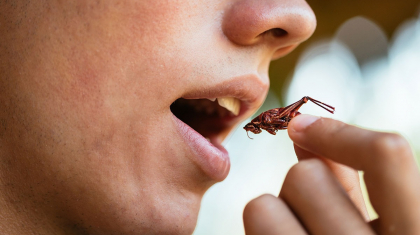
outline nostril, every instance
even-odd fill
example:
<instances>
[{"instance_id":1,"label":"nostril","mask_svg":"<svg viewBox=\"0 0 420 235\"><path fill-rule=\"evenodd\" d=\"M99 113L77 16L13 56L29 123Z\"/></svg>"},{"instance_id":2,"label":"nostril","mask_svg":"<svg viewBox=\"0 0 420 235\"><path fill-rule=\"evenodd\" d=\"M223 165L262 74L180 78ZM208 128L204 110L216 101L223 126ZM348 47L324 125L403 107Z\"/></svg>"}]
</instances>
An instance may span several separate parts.
<instances>
[{"instance_id":1,"label":"nostril","mask_svg":"<svg viewBox=\"0 0 420 235\"><path fill-rule=\"evenodd\" d=\"M275 28L268 30L267 33L271 33L275 38L283 37L287 35L288 33L287 31L280 28Z\"/></svg>"},{"instance_id":2,"label":"nostril","mask_svg":"<svg viewBox=\"0 0 420 235\"><path fill-rule=\"evenodd\" d=\"M289 34L286 30L279 28L273 28L271 29L266 31L260 34L259 36L272 36L274 38L281 38L287 36Z\"/></svg>"},{"instance_id":3,"label":"nostril","mask_svg":"<svg viewBox=\"0 0 420 235\"><path fill-rule=\"evenodd\" d=\"M269 46L274 50L292 45L297 45L306 40L314 31L316 23L315 15L305 0L262 0L236 0L224 14L222 29L227 38L235 44L244 45L254 45L262 42L271 45Z\"/></svg>"}]
</instances>

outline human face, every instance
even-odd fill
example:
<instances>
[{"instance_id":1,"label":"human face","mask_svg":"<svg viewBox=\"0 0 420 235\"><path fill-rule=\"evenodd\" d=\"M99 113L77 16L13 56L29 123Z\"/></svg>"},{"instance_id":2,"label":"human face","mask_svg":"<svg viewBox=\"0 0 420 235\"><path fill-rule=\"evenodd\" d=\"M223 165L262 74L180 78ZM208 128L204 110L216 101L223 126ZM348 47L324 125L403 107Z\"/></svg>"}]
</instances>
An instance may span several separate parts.
<instances>
[{"instance_id":1,"label":"human face","mask_svg":"<svg viewBox=\"0 0 420 235\"><path fill-rule=\"evenodd\" d=\"M25 183L10 189L10 195L25 195L21 203L53 221L58 227L95 234L190 234L194 229L202 196L211 185L227 176L230 166L228 154L220 143L236 124L250 116L264 101L269 86L268 67L271 60L285 55L312 34L316 25L313 13L304 0L220 0L212 1L162 0L146 1L132 0L120 1L78 0L70 1L50 0L41 4L36 1L21 3L26 17L10 13L10 22L20 22L3 40L8 61L1 77L0 116L8 128L0 137L3 157L14 163L3 165L9 175ZM235 116L206 99L233 97L234 103L239 103L239 115ZM193 111L204 105L214 106L217 111L212 114ZM188 106L194 101L196 109ZM9 12L16 11L11 6Z\"/></svg>"}]
</instances>

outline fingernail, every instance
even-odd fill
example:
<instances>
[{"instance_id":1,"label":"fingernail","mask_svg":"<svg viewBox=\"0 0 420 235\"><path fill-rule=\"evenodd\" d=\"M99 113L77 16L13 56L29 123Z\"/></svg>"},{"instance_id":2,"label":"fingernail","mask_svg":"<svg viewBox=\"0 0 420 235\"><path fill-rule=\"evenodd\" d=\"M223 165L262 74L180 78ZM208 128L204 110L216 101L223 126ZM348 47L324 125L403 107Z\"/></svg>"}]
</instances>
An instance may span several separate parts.
<instances>
[{"instance_id":1,"label":"fingernail","mask_svg":"<svg viewBox=\"0 0 420 235\"><path fill-rule=\"evenodd\" d=\"M298 132L302 132L303 131L309 126L320 118L320 117L309 115L299 115L293 119L293 129Z\"/></svg>"}]
</instances>

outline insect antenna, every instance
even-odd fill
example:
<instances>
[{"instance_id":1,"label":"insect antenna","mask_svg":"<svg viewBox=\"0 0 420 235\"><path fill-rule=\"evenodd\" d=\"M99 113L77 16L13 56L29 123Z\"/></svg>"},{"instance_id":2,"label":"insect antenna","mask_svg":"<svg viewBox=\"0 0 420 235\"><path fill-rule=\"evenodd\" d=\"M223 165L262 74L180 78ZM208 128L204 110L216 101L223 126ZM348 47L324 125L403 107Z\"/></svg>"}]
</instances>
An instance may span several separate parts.
<instances>
[{"instance_id":1,"label":"insect antenna","mask_svg":"<svg viewBox=\"0 0 420 235\"><path fill-rule=\"evenodd\" d=\"M331 113L334 114L335 108L329 105L314 99L310 97L308 97L309 99L310 100L317 105L321 107Z\"/></svg>"},{"instance_id":2,"label":"insect antenna","mask_svg":"<svg viewBox=\"0 0 420 235\"><path fill-rule=\"evenodd\" d=\"M250 137L249 136L248 131L246 132L249 139L254 139Z\"/></svg>"}]
</instances>

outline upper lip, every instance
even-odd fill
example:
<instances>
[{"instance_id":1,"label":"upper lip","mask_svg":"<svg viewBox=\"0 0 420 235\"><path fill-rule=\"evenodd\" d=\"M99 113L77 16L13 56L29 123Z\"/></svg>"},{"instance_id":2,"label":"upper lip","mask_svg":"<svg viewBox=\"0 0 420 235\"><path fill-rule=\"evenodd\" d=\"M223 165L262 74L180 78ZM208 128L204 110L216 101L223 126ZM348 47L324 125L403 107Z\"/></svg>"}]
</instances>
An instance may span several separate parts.
<instances>
[{"instance_id":1,"label":"upper lip","mask_svg":"<svg viewBox=\"0 0 420 235\"><path fill-rule=\"evenodd\" d=\"M230 78L222 81L209 84L198 85L190 89L187 88L181 98L188 99L210 99L226 97L232 97L241 101L241 108L238 116L229 116L224 118L206 119L204 126L210 127L214 125L213 130L219 130L209 136L207 132L201 134L212 139L214 141L221 142L230 132L235 126L255 112L262 104L268 91L269 85L269 81L268 76L264 77L261 77L254 73L250 73L245 75Z\"/></svg>"},{"instance_id":2,"label":"upper lip","mask_svg":"<svg viewBox=\"0 0 420 235\"><path fill-rule=\"evenodd\" d=\"M233 97L239 99L241 102L241 110L238 119L242 119L252 114L251 112L256 111L257 108L261 106L265 98L268 91L269 86L269 82L268 78L262 78L255 74L247 74L229 79L209 86L204 89L195 89L187 91L182 95L182 98L187 99L209 99L225 97Z\"/></svg>"}]
</instances>

